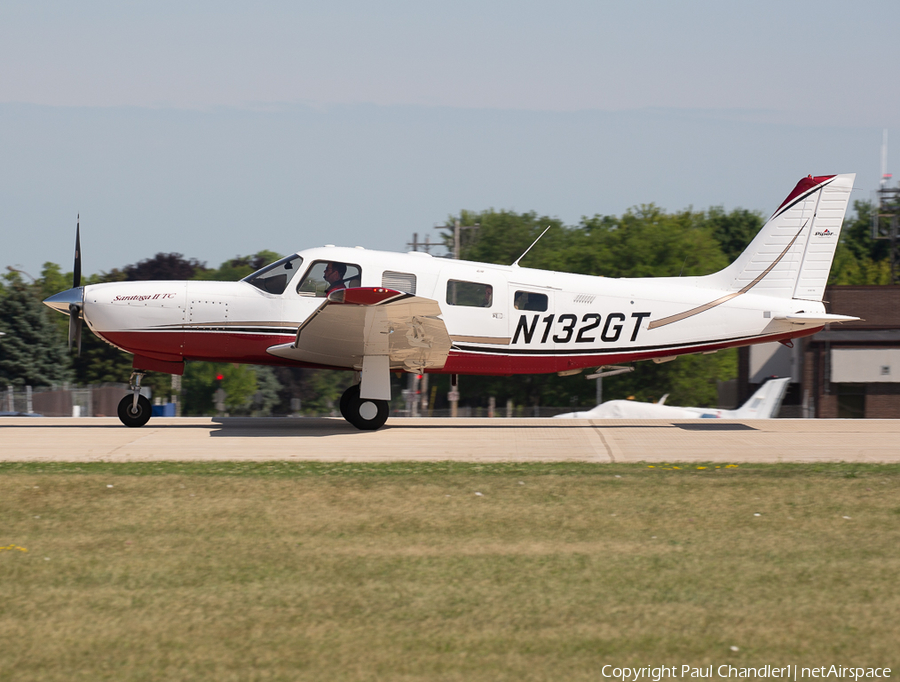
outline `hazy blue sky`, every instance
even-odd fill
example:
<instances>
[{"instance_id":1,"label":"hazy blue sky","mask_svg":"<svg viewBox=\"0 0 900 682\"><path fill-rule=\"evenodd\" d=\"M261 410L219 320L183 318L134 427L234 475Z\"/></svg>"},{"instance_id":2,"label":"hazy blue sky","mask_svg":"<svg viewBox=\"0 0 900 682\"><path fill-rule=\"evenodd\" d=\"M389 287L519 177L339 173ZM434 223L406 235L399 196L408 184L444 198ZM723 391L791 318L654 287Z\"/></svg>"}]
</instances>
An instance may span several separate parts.
<instances>
[{"instance_id":1,"label":"hazy blue sky","mask_svg":"<svg viewBox=\"0 0 900 682\"><path fill-rule=\"evenodd\" d=\"M681 1L585 2L250 2L4 2L0 3L0 266L17 265L36 275L45 259L71 267L75 214L81 212L86 272L107 270L172 250L213 264L265 248L285 252L327 243L402 250L413 232L426 233L462 208L532 210L575 224L582 215L618 214L637 204L654 202L669 210L720 205L772 212L802 175L858 172L856 198L869 199L879 180L882 128L897 131L892 158L900 159L900 92L896 77L900 2Z\"/></svg>"}]
</instances>

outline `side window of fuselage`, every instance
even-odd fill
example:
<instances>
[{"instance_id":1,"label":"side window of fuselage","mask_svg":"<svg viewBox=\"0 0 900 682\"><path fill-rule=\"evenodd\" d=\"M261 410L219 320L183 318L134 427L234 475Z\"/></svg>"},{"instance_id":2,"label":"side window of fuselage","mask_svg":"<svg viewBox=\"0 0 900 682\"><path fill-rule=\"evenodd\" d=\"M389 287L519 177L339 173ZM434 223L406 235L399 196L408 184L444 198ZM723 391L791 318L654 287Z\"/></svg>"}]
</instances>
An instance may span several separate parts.
<instances>
[{"instance_id":1,"label":"side window of fuselage","mask_svg":"<svg viewBox=\"0 0 900 682\"><path fill-rule=\"evenodd\" d=\"M416 275L411 273L406 273L391 271L384 271L382 278L382 287L415 295L416 291Z\"/></svg>"},{"instance_id":2,"label":"side window of fuselage","mask_svg":"<svg viewBox=\"0 0 900 682\"><path fill-rule=\"evenodd\" d=\"M548 296L545 294L521 291L516 291L514 298L514 308L518 310L543 312L548 309Z\"/></svg>"},{"instance_id":3,"label":"side window of fuselage","mask_svg":"<svg viewBox=\"0 0 900 682\"><path fill-rule=\"evenodd\" d=\"M460 306L489 308L492 304L493 296L492 286L487 284L456 280L448 280L447 287L447 295L446 300L448 304Z\"/></svg>"},{"instance_id":4,"label":"side window of fuselage","mask_svg":"<svg viewBox=\"0 0 900 682\"><path fill-rule=\"evenodd\" d=\"M358 265L336 261L315 261L310 267L305 275L298 285L297 292L301 296L324 297L330 292L340 289L352 288L361 286L361 270Z\"/></svg>"}]
</instances>

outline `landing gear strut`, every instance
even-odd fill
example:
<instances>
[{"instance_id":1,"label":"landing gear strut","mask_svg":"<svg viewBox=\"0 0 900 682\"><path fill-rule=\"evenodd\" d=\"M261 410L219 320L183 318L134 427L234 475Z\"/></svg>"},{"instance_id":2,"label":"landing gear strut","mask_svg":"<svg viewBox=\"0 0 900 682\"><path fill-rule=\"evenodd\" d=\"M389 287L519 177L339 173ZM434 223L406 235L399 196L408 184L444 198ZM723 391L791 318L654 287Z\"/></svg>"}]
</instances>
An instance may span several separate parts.
<instances>
[{"instance_id":1,"label":"landing gear strut","mask_svg":"<svg viewBox=\"0 0 900 682\"><path fill-rule=\"evenodd\" d=\"M343 417L350 423L360 430L375 430L383 426L389 415L390 410L388 400L360 399L360 384L355 384L346 390L343 394L340 401L340 410Z\"/></svg>"},{"instance_id":2,"label":"landing gear strut","mask_svg":"<svg viewBox=\"0 0 900 682\"><path fill-rule=\"evenodd\" d=\"M148 399L140 394L140 384L143 377L143 372L133 372L130 381L130 386L132 394L124 397L119 403L117 412L120 420L123 424L129 427L141 427L147 423L151 415L151 405Z\"/></svg>"}]
</instances>

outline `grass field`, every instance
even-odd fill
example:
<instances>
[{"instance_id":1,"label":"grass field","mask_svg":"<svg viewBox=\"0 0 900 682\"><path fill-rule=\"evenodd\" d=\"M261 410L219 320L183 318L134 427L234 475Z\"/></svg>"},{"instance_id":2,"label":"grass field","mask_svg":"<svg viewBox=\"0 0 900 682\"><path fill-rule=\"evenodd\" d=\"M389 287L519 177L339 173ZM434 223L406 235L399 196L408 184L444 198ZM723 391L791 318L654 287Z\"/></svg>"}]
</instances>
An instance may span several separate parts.
<instances>
[{"instance_id":1,"label":"grass field","mask_svg":"<svg viewBox=\"0 0 900 682\"><path fill-rule=\"evenodd\" d=\"M675 466L563 464L554 465L237 463L209 464L0 464L0 680L600 680L602 665L854 665L900 667L900 467L868 465Z\"/></svg>"}]
</instances>

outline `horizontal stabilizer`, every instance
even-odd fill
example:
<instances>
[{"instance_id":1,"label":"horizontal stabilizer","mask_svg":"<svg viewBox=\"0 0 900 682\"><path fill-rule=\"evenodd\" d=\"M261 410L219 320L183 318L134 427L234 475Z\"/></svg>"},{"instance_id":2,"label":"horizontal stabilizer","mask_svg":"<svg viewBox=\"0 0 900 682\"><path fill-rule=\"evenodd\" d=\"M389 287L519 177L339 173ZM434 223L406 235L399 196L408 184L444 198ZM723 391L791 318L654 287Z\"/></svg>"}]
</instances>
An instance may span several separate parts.
<instances>
[{"instance_id":1,"label":"horizontal stabilizer","mask_svg":"<svg viewBox=\"0 0 900 682\"><path fill-rule=\"evenodd\" d=\"M783 320L796 324L811 325L818 325L856 321L862 319L857 317L844 315L821 313L806 313L801 312L797 313L782 315L774 315L772 319Z\"/></svg>"}]
</instances>

